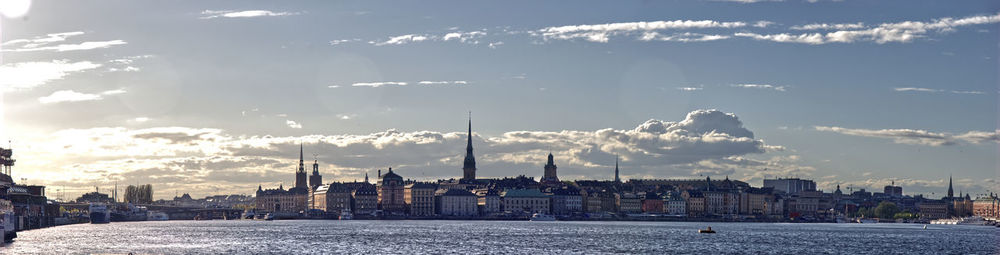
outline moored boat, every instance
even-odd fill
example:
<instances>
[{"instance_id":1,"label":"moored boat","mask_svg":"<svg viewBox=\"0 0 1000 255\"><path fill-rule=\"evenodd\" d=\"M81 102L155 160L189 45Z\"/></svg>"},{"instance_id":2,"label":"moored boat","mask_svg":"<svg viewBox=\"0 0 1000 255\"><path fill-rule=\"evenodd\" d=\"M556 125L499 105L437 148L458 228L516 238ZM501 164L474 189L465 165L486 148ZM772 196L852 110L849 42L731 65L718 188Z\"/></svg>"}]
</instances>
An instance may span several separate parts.
<instances>
[{"instance_id":1,"label":"moored boat","mask_svg":"<svg viewBox=\"0 0 1000 255\"><path fill-rule=\"evenodd\" d=\"M699 233L717 233L710 227L710 226L706 228L708 229L699 229Z\"/></svg>"},{"instance_id":2,"label":"moored boat","mask_svg":"<svg viewBox=\"0 0 1000 255\"><path fill-rule=\"evenodd\" d=\"M92 224L101 224L110 223L111 218L110 213L106 204L102 203L98 203L90 203L89 210L90 220Z\"/></svg>"},{"instance_id":3,"label":"moored boat","mask_svg":"<svg viewBox=\"0 0 1000 255\"><path fill-rule=\"evenodd\" d=\"M542 213L536 213L531 216L530 221L556 221L556 218L552 215L550 215Z\"/></svg>"}]
</instances>

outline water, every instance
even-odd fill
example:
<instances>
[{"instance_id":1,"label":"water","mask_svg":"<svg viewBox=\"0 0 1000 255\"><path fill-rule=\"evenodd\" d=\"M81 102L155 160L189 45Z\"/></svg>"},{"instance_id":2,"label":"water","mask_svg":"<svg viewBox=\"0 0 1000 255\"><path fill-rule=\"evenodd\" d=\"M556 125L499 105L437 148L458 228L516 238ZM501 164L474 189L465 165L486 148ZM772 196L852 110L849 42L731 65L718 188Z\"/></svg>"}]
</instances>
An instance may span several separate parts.
<instances>
[{"instance_id":1,"label":"water","mask_svg":"<svg viewBox=\"0 0 1000 255\"><path fill-rule=\"evenodd\" d=\"M465 221L182 221L114 223L101 225L81 224L21 232L14 243L0 249L5 254L88 254L92 253L183 254L250 254L435 253L481 254L486 253L546 254L552 253L591 254L621 253L652 254L699 253L754 254L1000 254L1000 228L977 226L955 226L929 225L925 231L920 224L814 224L744 223L627 222L525 222ZM718 234L698 234L697 229L711 225Z\"/></svg>"}]
</instances>

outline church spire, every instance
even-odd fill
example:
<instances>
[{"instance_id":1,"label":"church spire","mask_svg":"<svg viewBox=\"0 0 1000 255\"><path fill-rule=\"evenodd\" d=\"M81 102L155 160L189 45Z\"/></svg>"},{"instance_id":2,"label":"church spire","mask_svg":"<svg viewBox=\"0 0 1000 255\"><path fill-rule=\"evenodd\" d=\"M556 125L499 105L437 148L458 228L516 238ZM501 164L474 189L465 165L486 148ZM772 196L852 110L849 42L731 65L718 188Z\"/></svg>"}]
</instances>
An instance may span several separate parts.
<instances>
[{"instance_id":1,"label":"church spire","mask_svg":"<svg viewBox=\"0 0 1000 255\"><path fill-rule=\"evenodd\" d=\"M619 176L619 160L617 155L616 154L615 171L615 175L614 180L616 183L620 183L621 182Z\"/></svg>"},{"instance_id":2,"label":"church spire","mask_svg":"<svg viewBox=\"0 0 1000 255\"><path fill-rule=\"evenodd\" d=\"M469 116L468 130L467 143L466 156L464 160L463 173L463 180L474 180L476 177L475 173L476 169L476 165L475 160L473 153L472 139L471 122L471 113L470 111Z\"/></svg>"},{"instance_id":3,"label":"church spire","mask_svg":"<svg viewBox=\"0 0 1000 255\"><path fill-rule=\"evenodd\" d=\"M949 175L949 184L947 192L947 197L950 199L952 199L954 194L953 193L952 177L953 176Z\"/></svg>"}]
</instances>

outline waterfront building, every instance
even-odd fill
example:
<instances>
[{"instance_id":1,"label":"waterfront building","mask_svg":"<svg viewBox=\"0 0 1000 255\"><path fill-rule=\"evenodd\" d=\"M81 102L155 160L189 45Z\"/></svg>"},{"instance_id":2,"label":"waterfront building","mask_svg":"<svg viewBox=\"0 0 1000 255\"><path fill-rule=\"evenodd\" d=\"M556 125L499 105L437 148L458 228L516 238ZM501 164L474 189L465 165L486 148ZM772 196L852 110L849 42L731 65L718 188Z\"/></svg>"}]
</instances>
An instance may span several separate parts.
<instances>
[{"instance_id":1,"label":"waterfront building","mask_svg":"<svg viewBox=\"0 0 1000 255\"><path fill-rule=\"evenodd\" d=\"M260 185L256 193L255 206L258 210L266 212L297 213L307 209L308 197L308 190L304 188L293 188L286 190L281 186L277 189L270 189L264 190Z\"/></svg>"},{"instance_id":2,"label":"waterfront building","mask_svg":"<svg viewBox=\"0 0 1000 255\"><path fill-rule=\"evenodd\" d=\"M929 220L945 218L948 218L948 204L942 201L938 200L927 200L929 201L924 201L918 204L919 213L918 214L921 219Z\"/></svg>"},{"instance_id":3,"label":"waterfront building","mask_svg":"<svg viewBox=\"0 0 1000 255\"><path fill-rule=\"evenodd\" d=\"M816 185L814 181L810 180L795 178L779 178L777 179L765 179L763 182L763 187L775 188L774 190L782 192L789 194L793 194L802 191L816 191Z\"/></svg>"},{"instance_id":4,"label":"waterfront building","mask_svg":"<svg viewBox=\"0 0 1000 255\"><path fill-rule=\"evenodd\" d=\"M377 210L378 200L378 192L375 185L366 182L361 185L354 185L358 187L354 189L352 196L352 206L354 215L368 215L372 214Z\"/></svg>"},{"instance_id":5,"label":"waterfront building","mask_svg":"<svg viewBox=\"0 0 1000 255\"><path fill-rule=\"evenodd\" d=\"M649 192L646 193L642 202L642 211L646 213L664 213L664 199L659 195L655 193Z\"/></svg>"},{"instance_id":6,"label":"waterfront building","mask_svg":"<svg viewBox=\"0 0 1000 255\"><path fill-rule=\"evenodd\" d=\"M329 212L327 209L327 196L329 185L322 185L312 188L308 200L308 210L320 210L325 212Z\"/></svg>"},{"instance_id":7,"label":"waterfront building","mask_svg":"<svg viewBox=\"0 0 1000 255\"><path fill-rule=\"evenodd\" d=\"M472 136L471 127L471 117L470 115L468 130L467 142L466 155L464 160L463 169L463 181L474 181L476 178L476 164L475 159L473 153Z\"/></svg>"},{"instance_id":8,"label":"waterfront building","mask_svg":"<svg viewBox=\"0 0 1000 255\"><path fill-rule=\"evenodd\" d=\"M673 215L687 215L686 206L686 202L683 197L678 194L674 195L670 195L666 200L665 213Z\"/></svg>"},{"instance_id":9,"label":"waterfront building","mask_svg":"<svg viewBox=\"0 0 1000 255\"><path fill-rule=\"evenodd\" d=\"M773 208L775 205L776 199L773 193L773 188L749 188L740 193L739 194L739 214L746 215L774 215L775 213ZM781 211L777 211L777 214L781 214Z\"/></svg>"},{"instance_id":10,"label":"waterfront building","mask_svg":"<svg viewBox=\"0 0 1000 255\"><path fill-rule=\"evenodd\" d=\"M403 178L392 171L392 168L388 168L388 173L380 176L380 180L378 183L378 200L379 206L385 213L401 215L405 213L407 207L405 201Z\"/></svg>"},{"instance_id":11,"label":"waterfront building","mask_svg":"<svg viewBox=\"0 0 1000 255\"><path fill-rule=\"evenodd\" d=\"M344 209L351 210L353 190L343 183L332 183L327 186L325 201L326 206L325 211L331 214L335 214L339 215Z\"/></svg>"},{"instance_id":12,"label":"waterfront building","mask_svg":"<svg viewBox=\"0 0 1000 255\"><path fill-rule=\"evenodd\" d=\"M536 189L511 189L501 193L503 210L514 212L537 213L550 213L550 198Z\"/></svg>"},{"instance_id":13,"label":"waterfront building","mask_svg":"<svg viewBox=\"0 0 1000 255\"><path fill-rule=\"evenodd\" d=\"M551 213L555 215L570 215L574 213L578 213L583 212L583 198L581 195L579 190L574 187L565 187L561 188L550 188L552 200L551 205L552 209Z\"/></svg>"},{"instance_id":14,"label":"waterfront building","mask_svg":"<svg viewBox=\"0 0 1000 255\"><path fill-rule=\"evenodd\" d=\"M587 190L582 190L584 201L584 211L588 213L593 213L604 212L602 209L602 205L601 192L597 191L592 191L588 192Z\"/></svg>"},{"instance_id":15,"label":"waterfront building","mask_svg":"<svg viewBox=\"0 0 1000 255\"><path fill-rule=\"evenodd\" d=\"M554 163L553 155L550 152L548 155L547 162L544 168L543 176L540 181L545 184L553 185L560 184L559 180L557 176L557 167Z\"/></svg>"},{"instance_id":16,"label":"waterfront building","mask_svg":"<svg viewBox=\"0 0 1000 255\"><path fill-rule=\"evenodd\" d=\"M615 193L616 203L620 213L624 213L628 214L633 213L642 213L642 207L641 198L637 194L629 192L625 193Z\"/></svg>"},{"instance_id":17,"label":"waterfront building","mask_svg":"<svg viewBox=\"0 0 1000 255\"><path fill-rule=\"evenodd\" d=\"M701 191L695 190L686 190L681 193L681 197L684 199L686 203L685 208L688 215L700 216L705 214L705 199Z\"/></svg>"},{"instance_id":18,"label":"waterfront building","mask_svg":"<svg viewBox=\"0 0 1000 255\"><path fill-rule=\"evenodd\" d=\"M805 216L816 216L818 211L821 211L820 200L823 195L823 192L813 190L811 191L800 191L790 195L787 202L789 215L794 216L798 215Z\"/></svg>"},{"instance_id":19,"label":"waterfront building","mask_svg":"<svg viewBox=\"0 0 1000 255\"><path fill-rule=\"evenodd\" d=\"M973 207L972 211L974 216L980 216L986 218L994 218L992 219L1000 218L1000 199L996 195L992 194L981 196L973 201Z\"/></svg>"},{"instance_id":20,"label":"waterfront building","mask_svg":"<svg viewBox=\"0 0 1000 255\"><path fill-rule=\"evenodd\" d=\"M490 215L502 212L501 209L501 202L500 193L495 189L484 188L476 190L477 200L477 206L479 207L481 215Z\"/></svg>"},{"instance_id":21,"label":"waterfront building","mask_svg":"<svg viewBox=\"0 0 1000 255\"><path fill-rule=\"evenodd\" d=\"M444 216L461 216L465 217L478 215L477 196L468 191L461 189L443 189L436 191L435 197L437 204L438 214Z\"/></svg>"},{"instance_id":22,"label":"waterfront building","mask_svg":"<svg viewBox=\"0 0 1000 255\"><path fill-rule=\"evenodd\" d=\"M314 160L314 164L312 165L313 169L312 173L309 177L309 187L314 189L319 186L322 185L322 176L319 174L318 169L319 167L318 160Z\"/></svg>"},{"instance_id":23,"label":"waterfront building","mask_svg":"<svg viewBox=\"0 0 1000 255\"><path fill-rule=\"evenodd\" d=\"M102 203L114 203L113 199L107 194L99 193L99 190L95 190L94 192L85 193L80 197L76 199L76 203L91 203L95 202Z\"/></svg>"},{"instance_id":24,"label":"waterfront building","mask_svg":"<svg viewBox=\"0 0 1000 255\"><path fill-rule=\"evenodd\" d=\"M437 184L419 182L409 184L404 187L404 203L409 205L409 214L415 216L431 216L435 214L435 192L437 188Z\"/></svg>"}]
</instances>

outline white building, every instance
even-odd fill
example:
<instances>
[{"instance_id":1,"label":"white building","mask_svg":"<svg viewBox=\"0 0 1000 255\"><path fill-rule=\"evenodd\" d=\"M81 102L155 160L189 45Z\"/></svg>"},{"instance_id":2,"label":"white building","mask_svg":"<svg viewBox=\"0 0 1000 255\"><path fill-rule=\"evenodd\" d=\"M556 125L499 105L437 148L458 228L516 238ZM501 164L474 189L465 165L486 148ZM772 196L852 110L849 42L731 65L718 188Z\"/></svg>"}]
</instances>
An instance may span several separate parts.
<instances>
[{"instance_id":1,"label":"white building","mask_svg":"<svg viewBox=\"0 0 1000 255\"><path fill-rule=\"evenodd\" d=\"M438 210L438 214L444 216L474 216L478 215L477 202L477 197L469 191L462 189L441 189L436 192L436 207Z\"/></svg>"}]
</instances>

